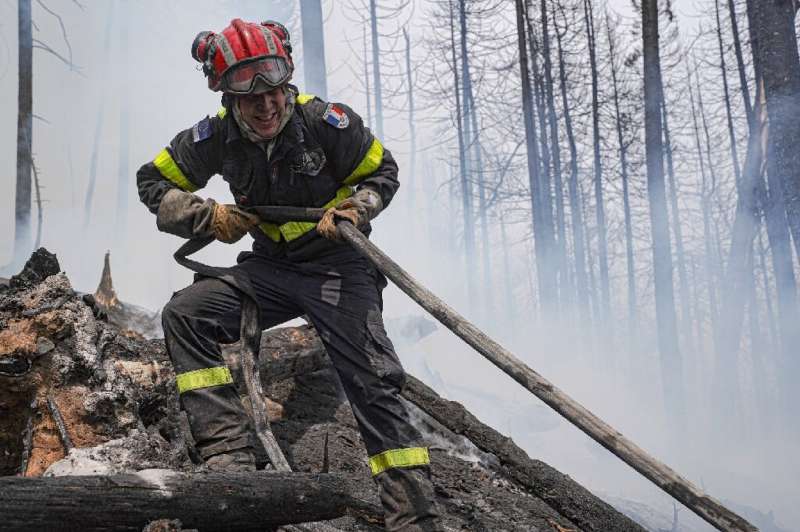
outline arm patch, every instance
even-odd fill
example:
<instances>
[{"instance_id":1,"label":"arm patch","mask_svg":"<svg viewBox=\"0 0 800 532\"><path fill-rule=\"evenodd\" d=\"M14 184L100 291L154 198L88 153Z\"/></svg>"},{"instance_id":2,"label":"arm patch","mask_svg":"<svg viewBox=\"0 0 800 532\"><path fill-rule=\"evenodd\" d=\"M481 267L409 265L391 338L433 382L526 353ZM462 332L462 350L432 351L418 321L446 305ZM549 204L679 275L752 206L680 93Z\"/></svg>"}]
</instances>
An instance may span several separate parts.
<instances>
[{"instance_id":1,"label":"arm patch","mask_svg":"<svg viewBox=\"0 0 800 532\"><path fill-rule=\"evenodd\" d=\"M344 129L348 127L350 123L350 119L343 109L332 103L329 103L326 108L322 116L323 121L328 124L339 129Z\"/></svg>"},{"instance_id":2,"label":"arm patch","mask_svg":"<svg viewBox=\"0 0 800 532\"><path fill-rule=\"evenodd\" d=\"M210 117L207 116L199 122L193 126L192 130L192 134L193 142L196 143L205 140L209 138L213 135L213 129L210 121Z\"/></svg>"}]
</instances>

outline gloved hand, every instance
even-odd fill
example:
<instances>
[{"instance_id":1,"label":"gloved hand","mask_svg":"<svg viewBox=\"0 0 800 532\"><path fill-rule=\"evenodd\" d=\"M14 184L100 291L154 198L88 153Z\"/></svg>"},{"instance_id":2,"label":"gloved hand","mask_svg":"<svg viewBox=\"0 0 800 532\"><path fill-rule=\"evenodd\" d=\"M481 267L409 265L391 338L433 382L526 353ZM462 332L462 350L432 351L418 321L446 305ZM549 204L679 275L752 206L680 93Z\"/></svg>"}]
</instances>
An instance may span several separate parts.
<instances>
[{"instance_id":1,"label":"gloved hand","mask_svg":"<svg viewBox=\"0 0 800 532\"><path fill-rule=\"evenodd\" d=\"M257 225L260 221L259 216L247 212L235 205L214 203L213 212L210 226L212 233L217 240L226 243L234 243L241 239L253 226Z\"/></svg>"},{"instance_id":2,"label":"gloved hand","mask_svg":"<svg viewBox=\"0 0 800 532\"><path fill-rule=\"evenodd\" d=\"M367 225L369 221L375 218L380 212L383 206L382 201L377 192L366 187L359 190L352 196L344 200L334 207L329 208L317 225L317 231L325 238L336 241L341 240L336 229L336 221L342 219L350 221L353 225L360 229Z\"/></svg>"}]
</instances>

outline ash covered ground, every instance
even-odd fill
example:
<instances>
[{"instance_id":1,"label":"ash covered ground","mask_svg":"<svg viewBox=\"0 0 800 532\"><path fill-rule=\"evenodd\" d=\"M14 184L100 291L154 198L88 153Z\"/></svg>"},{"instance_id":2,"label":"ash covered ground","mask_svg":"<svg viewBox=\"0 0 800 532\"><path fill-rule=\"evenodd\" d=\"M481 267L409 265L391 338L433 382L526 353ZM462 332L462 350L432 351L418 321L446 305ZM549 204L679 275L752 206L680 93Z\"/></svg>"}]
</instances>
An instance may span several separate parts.
<instances>
[{"instance_id":1,"label":"ash covered ground","mask_svg":"<svg viewBox=\"0 0 800 532\"><path fill-rule=\"evenodd\" d=\"M77 475L112 475L159 468L195 474L201 482L204 470L179 407L172 368L162 340L145 338L153 330L139 325L149 322L138 309L129 321L104 272L105 290L92 297L75 292L52 254L39 249L21 273L0 286L0 444L0 475L29 477ZM645 530L545 463L531 459L509 439L486 427L459 404L444 399L411 376L403 396L432 444L431 453L436 494L448 530L595 531ZM314 330L308 326L269 330L262 339L262 375L273 430L293 470L300 473L341 473L356 477L359 495L377 510L372 514L347 515L323 524L302 525L303 529L382 530L376 487L367 466L367 456L350 409ZM150 530L205 529L199 523L169 521L174 516L164 515L165 521L140 524ZM236 346L227 346L224 351L238 384Z\"/></svg>"}]
</instances>

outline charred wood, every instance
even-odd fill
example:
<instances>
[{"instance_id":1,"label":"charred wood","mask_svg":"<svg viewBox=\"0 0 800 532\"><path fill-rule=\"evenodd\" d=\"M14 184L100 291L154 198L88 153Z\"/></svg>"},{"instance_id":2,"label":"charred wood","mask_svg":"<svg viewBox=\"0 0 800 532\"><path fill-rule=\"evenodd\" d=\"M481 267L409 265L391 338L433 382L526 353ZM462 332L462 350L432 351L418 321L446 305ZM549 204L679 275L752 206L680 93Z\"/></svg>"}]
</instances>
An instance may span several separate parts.
<instances>
[{"instance_id":1,"label":"charred wood","mask_svg":"<svg viewBox=\"0 0 800 532\"><path fill-rule=\"evenodd\" d=\"M28 478L10 477L0 478L0 512L3 516L4 527L18 531L61 530L140 530L150 522L165 518L178 519L185 528L201 528L205 531L225 530L260 531L271 525L311 522L332 519L351 513L373 513L377 510L356 496L358 480L339 475L265 472L191 475L165 470L146 470L135 474L104 476L72 476L49 478ZM45 504L48 511L40 511Z\"/></svg>"}]
</instances>

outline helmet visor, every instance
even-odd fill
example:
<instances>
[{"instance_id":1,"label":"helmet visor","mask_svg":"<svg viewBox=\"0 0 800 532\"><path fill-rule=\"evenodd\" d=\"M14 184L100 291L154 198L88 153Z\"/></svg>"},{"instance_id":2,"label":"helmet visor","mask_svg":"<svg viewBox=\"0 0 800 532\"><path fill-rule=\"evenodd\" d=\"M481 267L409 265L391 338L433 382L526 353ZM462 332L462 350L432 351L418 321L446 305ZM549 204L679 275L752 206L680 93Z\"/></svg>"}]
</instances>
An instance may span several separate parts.
<instances>
[{"instance_id":1,"label":"helmet visor","mask_svg":"<svg viewBox=\"0 0 800 532\"><path fill-rule=\"evenodd\" d=\"M277 87L287 82L291 76L291 72L284 58L272 56L238 65L230 69L223 77L223 91L235 94L247 94L253 91L259 78L270 87Z\"/></svg>"}]
</instances>

